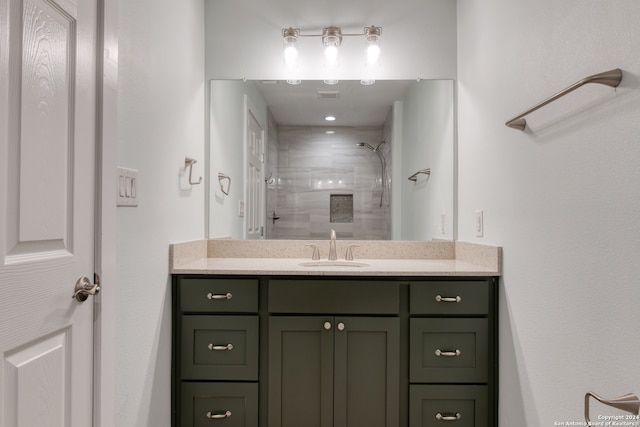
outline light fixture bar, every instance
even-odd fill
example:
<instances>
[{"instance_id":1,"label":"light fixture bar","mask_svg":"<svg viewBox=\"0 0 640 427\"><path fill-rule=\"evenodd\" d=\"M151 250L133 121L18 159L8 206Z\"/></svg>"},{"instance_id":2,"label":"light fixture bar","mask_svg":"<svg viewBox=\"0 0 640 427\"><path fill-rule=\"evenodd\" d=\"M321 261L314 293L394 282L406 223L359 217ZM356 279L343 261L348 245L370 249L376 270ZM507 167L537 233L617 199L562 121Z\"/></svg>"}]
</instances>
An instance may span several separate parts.
<instances>
[{"instance_id":1,"label":"light fixture bar","mask_svg":"<svg viewBox=\"0 0 640 427\"><path fill-rule=\"evenodd\" d=\"M297 44L299 38L304 37L320 37L325 50L325 55L328 65L335 65L337 60L338 48L342 45L343 37L361 37L364 35L367 46L366 51L366 64L369 65L378 63L380 52L379 42L382 31L382 27L372 25L364 28L363 33L342 33L341 28L333 26L324 27L321 34L301 34L299 28L290 27L282 30L284 49L283 55L286 63L291 67L295 67L298 53Z\"/></svg>"}]
</instances>

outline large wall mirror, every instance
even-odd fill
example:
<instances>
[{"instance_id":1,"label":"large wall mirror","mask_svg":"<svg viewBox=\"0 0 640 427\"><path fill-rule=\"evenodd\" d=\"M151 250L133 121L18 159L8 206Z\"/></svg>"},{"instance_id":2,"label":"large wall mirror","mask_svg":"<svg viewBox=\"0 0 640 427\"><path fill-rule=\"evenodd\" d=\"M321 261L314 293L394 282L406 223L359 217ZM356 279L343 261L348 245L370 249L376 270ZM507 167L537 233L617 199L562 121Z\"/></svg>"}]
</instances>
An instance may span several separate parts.
<instances>
[{"instance_id":1,"label":"large wall mirror","mask_svg":"<svg viewBox=\"0 0 640 427\"><path fill-rule=\"evenodd\" d=\"M455 239L455 137L454 82L450 80L388 80L365 86L359 81L341 81L337 82L305 81L295 84L279 81L210 80L209 84L208 157L208 233L210 238L327 239L332 228L340 239L369 240L410 240ZM334 121L326 121L327 116L335 117Z\"/></svg>"}]
</instances>

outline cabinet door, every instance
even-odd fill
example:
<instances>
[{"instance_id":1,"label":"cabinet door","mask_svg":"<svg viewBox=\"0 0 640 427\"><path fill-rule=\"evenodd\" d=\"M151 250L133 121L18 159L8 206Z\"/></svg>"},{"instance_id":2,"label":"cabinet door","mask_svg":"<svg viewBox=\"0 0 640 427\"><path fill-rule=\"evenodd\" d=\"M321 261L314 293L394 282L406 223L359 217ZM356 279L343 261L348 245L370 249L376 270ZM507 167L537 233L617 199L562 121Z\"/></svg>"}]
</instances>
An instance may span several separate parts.
<instances>
[{"instance_id":1,"label":"cabinet door","mask_svg":"<svg viewBox=\"0 0 640 427\"><path fill-rule=\"evenodd\" d=\"M335 355L334 394L335 427L397 427L399 422L399 318L363 317L341 317L335 319Z\"/></svg>"},{"instance_id":2,"label":"cabinet door","mask_svg":"<svg viewBox=\"0 0 640 427\"><path fill-rule=\"evenodd\" d=\"M333 427L333 376L334 334L332 317L305 317L289 316L283 317L269 316L269 330L268 411L269 427Z\"/></svg>"}]
</instances>

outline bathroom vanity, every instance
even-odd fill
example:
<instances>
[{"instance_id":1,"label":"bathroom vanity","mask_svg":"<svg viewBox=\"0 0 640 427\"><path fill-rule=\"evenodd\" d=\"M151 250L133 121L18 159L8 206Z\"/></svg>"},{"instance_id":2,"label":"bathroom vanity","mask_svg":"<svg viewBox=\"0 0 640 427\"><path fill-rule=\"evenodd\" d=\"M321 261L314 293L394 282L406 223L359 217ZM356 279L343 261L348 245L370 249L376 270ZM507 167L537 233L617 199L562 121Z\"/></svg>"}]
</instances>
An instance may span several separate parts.
<instances>
[{"instance_id":1,"label":"bathroom vanity","mask_svg":"<svg viewBox=\"0 0 640 427\"><path fill-rule=\"evenodd\" d=\"M500 252L498 248L495 266L479 265L455 259L361 259L358 268L342 264L310 266L307 259L287 258L214 257L209 249L205 257L176 255L175 247L172 259L173 287L173 388L172 413L174 426L208 426L212 425L282 427L297 426L361 426L376 427L456 425L461 426L495 426L497 413L497 294ZM268 255L270 249L263 247L258 253Z\"/></svg>"}]
</instances>

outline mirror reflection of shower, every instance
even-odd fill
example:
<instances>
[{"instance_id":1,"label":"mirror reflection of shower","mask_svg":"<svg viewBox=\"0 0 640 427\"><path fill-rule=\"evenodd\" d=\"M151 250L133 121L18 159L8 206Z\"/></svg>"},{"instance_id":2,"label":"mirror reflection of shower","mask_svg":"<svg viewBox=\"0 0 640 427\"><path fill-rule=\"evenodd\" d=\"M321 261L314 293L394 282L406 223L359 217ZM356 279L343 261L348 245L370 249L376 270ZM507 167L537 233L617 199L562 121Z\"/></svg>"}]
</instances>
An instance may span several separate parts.
<instances>
[{"instance_id":1,"label":"mirror reflection of shower","mask_svg":"<svg viewBox=\"0 0 640 427\"><path fill-rule=\"evenodd\" d=\"M377 154L381 162L381 176L382 190L380 198L380 202L379 206L382 207L384 203L384 206L389 206L387 185L388 185L386 177L386 160L383 155L379 147L386 142L382 140L378 145L374 147L366 142L358 142L356 145L359 147L364 147L372 151ZM387 197L385 200L385 195Z\"/></svg>"}]
</instances>

